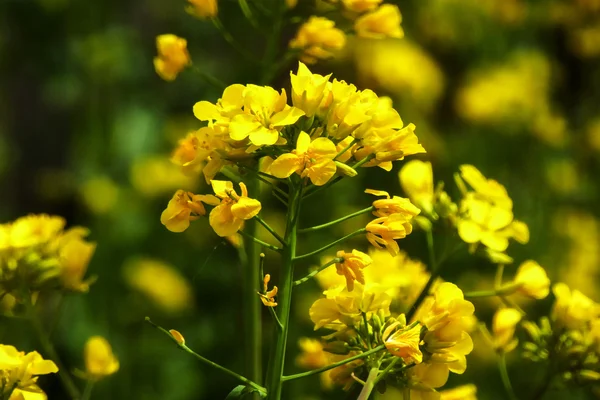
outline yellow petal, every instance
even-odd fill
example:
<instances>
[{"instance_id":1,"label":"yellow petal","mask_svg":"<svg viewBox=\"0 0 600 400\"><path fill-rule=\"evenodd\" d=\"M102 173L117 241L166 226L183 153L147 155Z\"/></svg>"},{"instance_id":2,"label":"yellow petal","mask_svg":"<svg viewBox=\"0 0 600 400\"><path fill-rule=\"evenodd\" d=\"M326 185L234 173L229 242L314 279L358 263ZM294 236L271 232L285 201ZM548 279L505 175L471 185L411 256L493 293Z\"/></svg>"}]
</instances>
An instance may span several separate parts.
<instances>
[{"instance_id":1,"label":"yellow petal","mask_svg":"<svg viewBox=\"0 0 600 400\"><path fill-rule=\"evenodd\" d=\"M309 151L312 157L324 157L333 159L337 154L337 150L335 145L330 139L326 138L320 137L311 142L309 146Z\"/></svg>"},{"instance_id":2,"label":"yellow petal","mask_svg":"<svg viewBox=\"0 0 600 400\"><path fill-rule=\"evenodd\" d=\"M289 153L280 156L275 160L272 163L268 171L274 176L280 178L286 178L296 171L301 168L300 161L302 160L297 155Z\"/></svg>"},{"instance_id":3,"label":"yellow petal","mask_svg":"<svg viewBox=\"0 0 600 400\"><path fill-rule=\"evenodd\" d=\"M254 116L247 114L237 114L231 121L229 125L229 131L230 137L234 140L243 140L247 137L254 131L262 127L262 125L258 122Z\"/></svg>"},{"instance_id":4,"label":"yellow petal","mask_svg":"<svg viewBox=\"0 0 600 400\"><path fill-rule=\"evenodd\" d=\"M236 204L232 205L231 210L232 214L237 218L245 220L252 218L260 212L261 208L261 204L258 200L245 197L241 197Z\"/></svg>"},{"instance_id":5,"label":"yellow petal","mask_svg":"<svg viewBox=\"0 0 600 400\"><path fill-rule=\"evenodd\" d=\"M306 114L301 109L294 107L289 107L280 112L274 114L270 120L272 126L277 127L281 127L294 124L301 117Z\"/></svg>"},{"instance_id":6,"label":"yellow petal","mask_svg":"<svg viewBox=\"0 0 600 400\"><path fill-rule=\"evenodd\" d=\"M381 196L385 197L389 199L390 197L390 195L385 191L371 189L367 189L366 188L365 193L370 194L377 196Z\"/></svg>"},{"instance_id":7,"label":"yellow petal","mask_svg":"<svg viewBox=\"0 0 600 400\"><path fill-rule=\"evenodd\" d=\"M310 179L313 184L317 186L321 186L327 183L333 176L336 172L337 168L335 163L331 160L326 160L322 162L314 165L305 171L306 174Z\"/></svg>"},{"instance_id":8,"label":"yellow petal","mask_svg":"<svg viewBox=\"0 0 600 400\"><path fill-rule=\"evenodd\" d=\"M223 199L229 197L229 193L235 190L233 188L233 184L231 181L227 181L215 180L214 179L210 182L214 192L217 196Z\"/></svg>"},{"instance_id":9,"label":"yellow petal","mask_svg":"<svg viewBox=\"0 0 600 400\"><path fill-rule=\"evenodd\" d=\"M236 233L242 227L243 220L235 217L232 213L230 204L221 204L212 210L209 216L209 223L217 235L223 237L230 236Z\"/></svg>"},{"instance_id":10,"label":"yellow petal","mask_svg":"<svg viewBox=\"0 0 600 400\"><path fill-rule=\"evenodd\" d=\"M296 153L297 155L301 155L306 153L310 145L310 137L306 132L302 131L299 135L297 140L296 147Z\"/></svg>"},{"instance_id":11,"label":"yellow petal","mask_svg":"<svg viewBox=\"0 0 600 400\"><path fill-rule=\"evenodd\" d=\"M196 103L193 107L193 112L195 117L201 121L210 121L219 119L221 117L216 105L213 104L207 101L201 101Z\"/></svg>"},{"instance_id":12,"label":"yellow petal","mask_svg":"<svg viewBox=\"0 0 600 400\"><path fill-rule=\"evenodd\" d=\"M250 133L249 138L252 143L257 146L270 145L274 145L278 141L279 137L279 132L274 129L268 129L260 125L257 129Z\"/></svg>"}]
</instances>

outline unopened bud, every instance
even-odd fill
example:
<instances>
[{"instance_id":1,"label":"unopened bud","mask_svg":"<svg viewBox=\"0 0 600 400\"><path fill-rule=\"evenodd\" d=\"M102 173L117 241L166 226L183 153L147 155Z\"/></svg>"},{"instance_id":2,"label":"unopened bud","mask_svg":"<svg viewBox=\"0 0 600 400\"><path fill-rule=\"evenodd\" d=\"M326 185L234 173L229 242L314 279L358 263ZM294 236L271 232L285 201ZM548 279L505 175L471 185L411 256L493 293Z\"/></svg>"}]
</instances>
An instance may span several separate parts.
<instances>
[{"instance_id":1,"label":"unopened bud","mask_svg":"<svg viewBox=\"0 0 600 400\"><path fill-rule=\"evenodd\" d=\"M323 348L326 351L333 354L344 355L348 354L350 350L348 345L346 342L340 341L334 341L332 342L326 343Z\"/></svg>"},{"instance_id":2,"label":"unopened bud","mask_svg":"<svg viewBox=\"0 0 600 400\"><path fill-rule=\"evenodd\" d=\"M334 161L339 171L343 174L347 176L352 177L356 176L358 174L356 170L344 163L338 161Z\"/></svg>"},{"instance_id":3,"label":"unopened bud","mask_svg":"<svg viewBox=\"0 0 600 400\"><path fill-rule=\"evenodd\" d=\"M403 158L405 153L401 150L395 150L393 151L385 151L377 152L375 157L377 161L382 162L391 161L395 161Z\"/></svg>"},{"instance_id":4,"label":"unopened bud","mask_svg":"<svg viewBox=\"0 0 600 400\"><path fill-rule=\"evenodd\" d=\"M168 331L169 332L179 345L185 345L185 340L182 334L176 330L172 329Z\"/></svg>"},{"instance_id":5,"label":"unopened bud","mask_svg":"<svg viewBox=\"0 0 600 400\"><path fill-rule=\"evenodd\" d=\"M535 342L538 342L540 338L541 333L539 328L534 322L530 321L524 321L520 324L525 330L530 338Z\"/></svg>"}]
</instances>

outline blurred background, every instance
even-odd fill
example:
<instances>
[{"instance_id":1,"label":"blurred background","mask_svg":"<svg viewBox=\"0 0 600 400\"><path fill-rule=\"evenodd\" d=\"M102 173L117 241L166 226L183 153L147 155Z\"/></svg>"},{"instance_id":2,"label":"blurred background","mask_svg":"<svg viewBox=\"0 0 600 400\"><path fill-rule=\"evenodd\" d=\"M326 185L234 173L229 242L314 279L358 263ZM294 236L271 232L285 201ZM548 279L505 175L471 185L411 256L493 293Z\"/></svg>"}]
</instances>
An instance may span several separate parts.
<instances>
[{"instance_id":1,"label":"blurred background","mask_svg":"<svg viewBox=\"0 0 600 400\"><path fill-rule=\"evenodd\" d=\"M159 217L176 188L208 191L203 180L186 177L168 160L176 141L201 125L191 113L195 101L215 101L221 93L189 69L173 82L164 82L154 73L155 37L168 32L187 38L194 67L227 83L255 83L261 72L232 49L210 22L195 19L184 12L185 2L146 1L0 0L0 223L32 212L63 215L70 225L88 226L98 246L88 272L99 277L88 294L65 297L53 336L66 365L83 368L82 349L87 337L98 334L110 340L122 369L96 386L93 398L173 400L224 398L236 383L177 350L169 340L143 322L147 315L164 327L180 330L193 350L238 372L243 370L242 270L233 246L214 235L206 220L200 220L182 235L169 232L160 224ZM510 246L516 265L530 257L546 268L552 281L563 281L598 301L600 267L600 0L399 0L406 39L371 41L350 39L346 49L334 60L311 67L313 72L328 73L392 98L404 121L413 123L433 165L436 180L444 180L450 193L457 194L452 178L459 165L469 163L505 185L514 202L514 216L530 225L531 243ZM331 219L365 207L373 199L361 193L366 186L401 194L397 173L401 162L390 175L373 169L306 206L306 226ZM504 399L491 350L474 350L464 376L453 376L447 386L476 381L481 399ZM442 276L469 290L490 288L494 267L487 262L460 254ZM321 295L317 283L310 283L297 292L293 331L289 342L288 371L300 371L293 363L298 337L314 335L307 308ZM264 41L244 18L235 0L220 0L219 15L227 29L250 51L262 55ZM37 348L27 325L17 320L0 319L0 342L31 350ZM288 399L356 398L356 393L321 391L317 379L289 384ZM417 232L399 244L415 259L427 262L423 233ZM520 373L528 362L508 357L515 387L526 386L536 370ZM266 200L265 219L276 226L283 224L283 211L274 200ZM51 399L65 398L56 377L39 379ZM477 301L477 315L488 322L496 305L493 301ZM311 13L313 1L303 0L288 16L305 18ZM523 306L542 316L550 307L551 299ZM290 86L287 71L270 83L277 88ZM281 54L296 28L290 24L280 42ZM277 260L266 260L266 270L277 276ZM303 246L316 247L325 237L310 237ZM366 221L357 220L341 227L340 233ZM572 392L572 399L587 398L585 392ZM268 331L271 322L265 309L263 317ZM366 241L359 239L352 244L366 248ZM266 333L264 345L267 353L270 334Z\"/></svg>"}]
</instances>

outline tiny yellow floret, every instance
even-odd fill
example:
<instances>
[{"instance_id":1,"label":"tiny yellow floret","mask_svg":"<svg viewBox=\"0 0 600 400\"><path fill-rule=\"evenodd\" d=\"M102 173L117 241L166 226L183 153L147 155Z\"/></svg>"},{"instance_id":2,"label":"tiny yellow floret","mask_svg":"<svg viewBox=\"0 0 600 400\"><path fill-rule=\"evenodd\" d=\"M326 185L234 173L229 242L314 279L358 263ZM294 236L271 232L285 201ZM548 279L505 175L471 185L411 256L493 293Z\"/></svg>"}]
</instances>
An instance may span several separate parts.
<instances>
[{"instance_id":1,"label":"tiny yellow floret","mask_svg":"<svg viewBox=\"0 0 600 400\"><path fill-rule=\"evenodd\" d=\"M184 39L172 34L165 34L157 36L156 43L158 52L158 56L154 58L154 66L156 71L161 78L167 81L171 81L175 80L178 74L187 66L191 64L191 60L187 48L187 41Z\"/></svg>"},{"instance_id":2,"label":"tiny yellow floret","mask_svg":"<svg viewBox=\"0 0 600 400\"><path fill-rule=\"evenodd\" d=\"M311 16L309 20L300 27L296 35L289 43L289 47L293 49L297 49L302 51L301 60L308 64L313 64L320 60L333 57L335 51L342 49L346 43L346 37L343 31L335 27L335 22L323 17Z\"/></svg>"},{"instance_id":3,"label":"tiny yellow floret","mask_svg":"<svg viewBox=\"0 0 600 400\"><path fill-rule=\"evenodd\" d=\"M377 39L382 39L388 37L401 38L405 35L400 25L402 21L402 17L399 9L397 6L389 4L384 4L375 10L359 17L353 25L358 37Z\"/></svg>"},{"instance_id":4,"label":"tiny yellow floret","mask_svg":"<svg viewBox=\"0 0 600 400\"><path fill-rule=\"evenodd\" d=\"M84 352L84 356L87 378L91 380L96 381L113 374L119 370L120 365L118 360L114 355L111 347L107 340L100 336L94 336L89 338L85 345Z\"/></svg>"}]
</instances>

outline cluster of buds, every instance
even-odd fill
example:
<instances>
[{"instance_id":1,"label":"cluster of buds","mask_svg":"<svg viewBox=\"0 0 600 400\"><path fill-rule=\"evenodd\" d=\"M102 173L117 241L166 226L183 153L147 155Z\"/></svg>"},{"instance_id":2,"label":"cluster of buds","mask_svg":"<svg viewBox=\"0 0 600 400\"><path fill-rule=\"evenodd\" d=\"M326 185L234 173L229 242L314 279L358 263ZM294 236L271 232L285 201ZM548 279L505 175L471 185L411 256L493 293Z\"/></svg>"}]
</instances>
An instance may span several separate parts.
<instances>
[{"instance_id":1,"label":"cluster of buds","mask_svg":"<svg viewBox=\"0 0 600 400\"><path fill-rule=\"evenodd\" d=\"M88 264L95 250L95 244L84 240L88 233L87 229L80 227L75 227L65 230L65 220L61 217L42 214L22 217L10 223L0 225L0 294L4 295L9 294L19 298L25 291L38 291L44 289L57 289L69 291L86 292L93 279L83 280Z\"/></svg>"}]
</instances>

